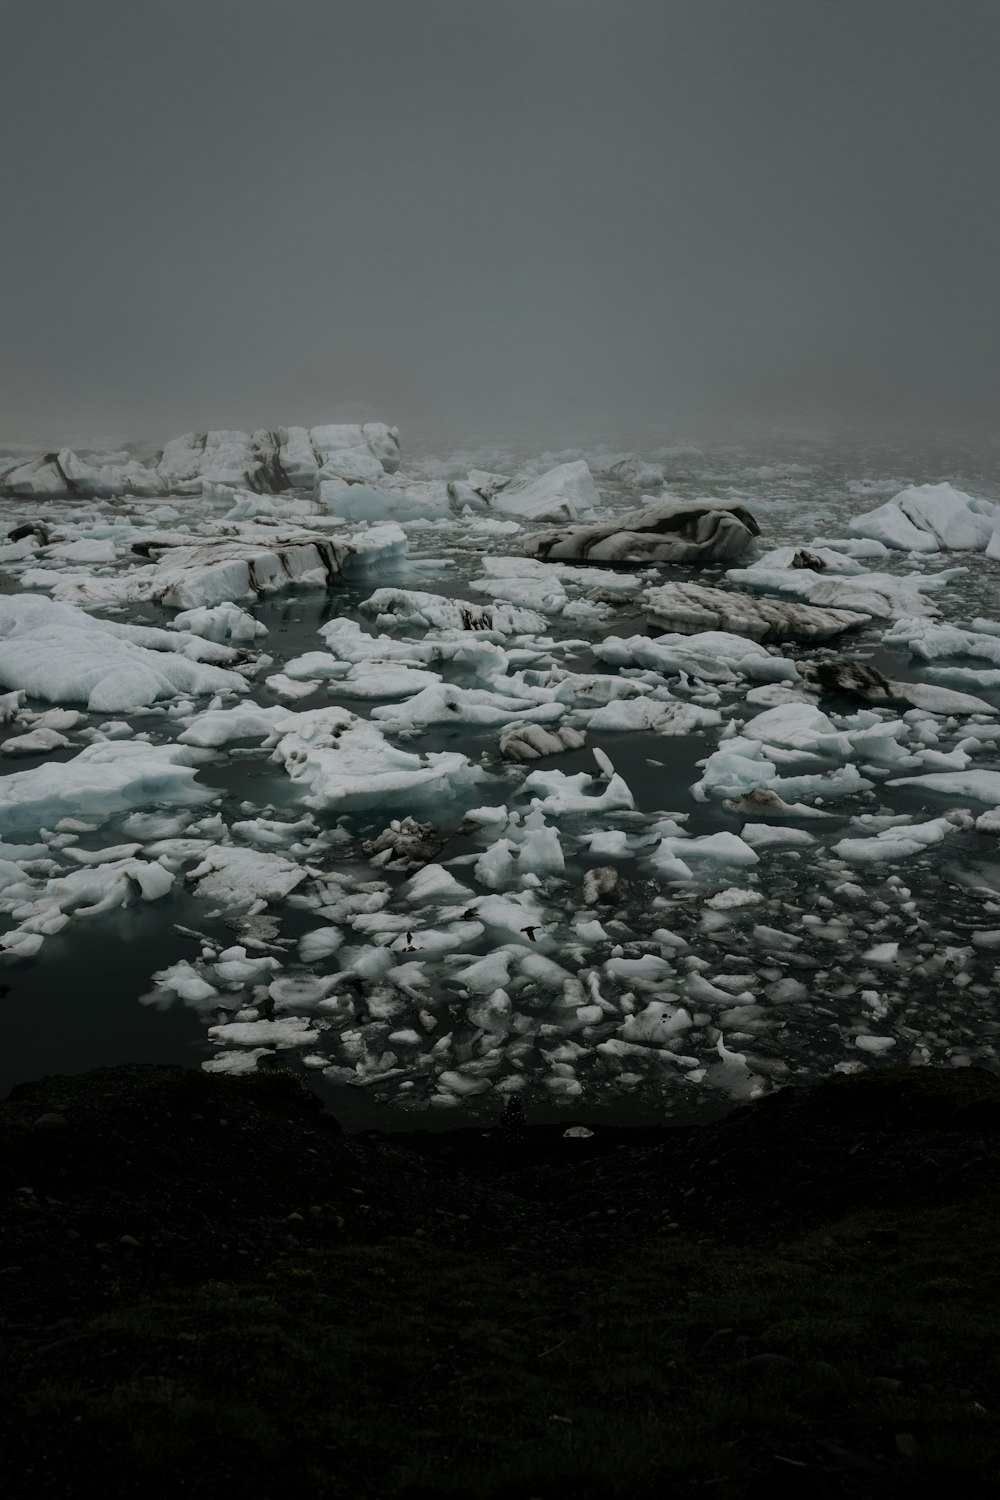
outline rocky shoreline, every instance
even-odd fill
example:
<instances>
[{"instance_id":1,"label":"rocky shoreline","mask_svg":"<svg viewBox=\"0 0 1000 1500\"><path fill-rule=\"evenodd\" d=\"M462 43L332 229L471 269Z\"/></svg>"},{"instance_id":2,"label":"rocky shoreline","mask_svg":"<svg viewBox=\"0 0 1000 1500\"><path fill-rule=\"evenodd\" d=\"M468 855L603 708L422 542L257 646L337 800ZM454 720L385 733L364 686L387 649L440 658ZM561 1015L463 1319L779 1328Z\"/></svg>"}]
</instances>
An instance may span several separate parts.
<instances>
[{"instance_id":1,"label":"rocky shoreline","mask_svg":"<svg viewBox=\"0 0 1000 1500\"><path fill-rule=\"evenodd\" d=\"M1000 1079L980 1069L877 1069L771 1095L708 1125L566 1136L564 1127L531 1127L514 1143L483 1129L349 1137L293 1073L217 1078L175 1066L109 1067L19 1086L0 1105L0 1348L14 1496L77 1495L83 1463L109 1494L264 1493L292 1483L304 1494L652 1495L668 1479L680 1493L769 1494L792 1476L823 1494L905 1494L930 1475L985 1495L1000 1458L985 1332L998 1303L994 1256L1000 1147ZM613 1418L619 1398L576 1389L621 1356L624 1372L642 1365L642 1439L606 1432L598 1464L579 1428ZM558 1354L518 1351L527 1295ZM332 1380L353 1427L350 1440L313 1407ZM204 1372L232 1345L229 1383L205 1409ZM506 1434L501 1451L475 1457L484 1421ZM387 1413L393 1382L406 1376L414 1392L409 1406ZM751 1416L740 1382L755 1370L762 1410ZM376 1390L358 1375L368 1358L383 1372ZM524 1380L538 1389L525 1411L514 1411ZM254 1418L263 1369L272 1401ZM575 1441L551 1446L562 1416ZM266 1430L267 1475L261 1481L259 1435ZM235 1349L256 1326L255 1356ZM443 1317L452 1332L433 1359ZM691 1399L702 1409L693 1447ZM617 1356L599 1350L613 1332ZM402 1333L416 1319L416 1344Z\"/></svg>"}]
</instances>

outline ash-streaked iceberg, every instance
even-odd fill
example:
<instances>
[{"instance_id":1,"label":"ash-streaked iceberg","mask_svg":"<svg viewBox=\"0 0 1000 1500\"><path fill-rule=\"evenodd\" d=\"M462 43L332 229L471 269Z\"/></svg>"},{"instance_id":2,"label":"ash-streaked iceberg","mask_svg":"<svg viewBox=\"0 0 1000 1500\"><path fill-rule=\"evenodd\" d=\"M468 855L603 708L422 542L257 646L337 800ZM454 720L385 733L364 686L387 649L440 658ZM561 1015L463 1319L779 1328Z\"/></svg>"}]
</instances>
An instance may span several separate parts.
<instances>
[{"instance_id":1,"label":"ash-streaked iceberg","mask_svg":"<svg viewBox=\"0 0 1000 1500\"><path fill-rule=\"evenodd\" d=\"M690 502L672 499L621 514L614 522L535 533L523 544L527 554L544 560L649 564L662 562L695 564L737 559L747 554L761 530L752 514L743 506L711 500Z\"/></svg>"},{"instance_id":2,"label":"ash-streaked iceberg","mask_svg":"<svg viewBox=\"0 0 1000 1500\"><path fill-rule=\"evenodd\" d=\"M716 589L690 583L670 583L646 589L643 596L643 608L649 622L667 631L689 635L720 628L761 642L806 640L825 641L870 623L870 616L860 611L818 607L800 603L761 599L735 590Z\"/></svg>"}]
</instances>

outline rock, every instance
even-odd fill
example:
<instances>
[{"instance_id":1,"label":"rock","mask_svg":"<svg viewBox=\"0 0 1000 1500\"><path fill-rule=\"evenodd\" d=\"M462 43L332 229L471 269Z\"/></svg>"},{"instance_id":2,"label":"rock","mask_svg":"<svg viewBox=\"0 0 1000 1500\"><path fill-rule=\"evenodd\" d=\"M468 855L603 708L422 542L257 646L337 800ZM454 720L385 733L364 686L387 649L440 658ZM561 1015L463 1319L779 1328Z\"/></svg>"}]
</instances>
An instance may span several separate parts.
<instances>
[{"instance_id":1,"label":"rock","mask_svg":"<svg viewBox=\"0 0 1000 1500\"><path fill-rule=\"evenodd\" d=\"M625 883L620 876L617 870L610 866L592 868L585 872L583 883L583 900L586 905L592 906L602 902L615 903L622 896Z\"/></svg>"},{"instance_id":2,"label":"rock","mask_svg":"<svg viewBox=\"0 0 1000 1500\"><path fill-rule=\"evenodd\" d=\"M39 1130L51 1131L63 1129L69 1124L64 1114L56 1112L47 1112L36 1118L34 1122L34 1129Z\"/></svg>"},{"instance_id":3,"label":"rock","mask_svg":"<svg viewBox=\"0 0 1000 1500\"><path fill-rule=\"evenodd\" d=\"M870 616L858 611L820 607L789 601L768 600L735 591L711 588L689 583L671 583L648 589L644 593L644 610L649 623L668 631L689 635L706 631L723 630L761 642L800 640L826 641L851 629L857 629L870 622Z\"/></svg>"},{"instance_id":4,"label":"rock","mask_svg":"<svg viewBox=\"0 0 1000 1500\"><path fill-rule=\"evenodd\" d=\"M381 867L397 870L415 869L432 862L446 845L446 839L432 823L420 823L410 816L394 821L375 839L365 841L362 845L363 852L369 855L372 863Z\"/></svg>"},{"instance_id":5,"label":"rock","mask_svg":"<svg viewBox=\"0 0 1000 1500\"><path fill-rule=\"evenodd\" d=\"M760 529L754 517L742 506L727 506L718 501L694 502L672 501L657 503L622 514L614 522L596 526L573 527L539 533L525 543L526 554L547 560L631 563L670 562L701 563L740 558L749 551Z\"/></svg>"}]
</instances>

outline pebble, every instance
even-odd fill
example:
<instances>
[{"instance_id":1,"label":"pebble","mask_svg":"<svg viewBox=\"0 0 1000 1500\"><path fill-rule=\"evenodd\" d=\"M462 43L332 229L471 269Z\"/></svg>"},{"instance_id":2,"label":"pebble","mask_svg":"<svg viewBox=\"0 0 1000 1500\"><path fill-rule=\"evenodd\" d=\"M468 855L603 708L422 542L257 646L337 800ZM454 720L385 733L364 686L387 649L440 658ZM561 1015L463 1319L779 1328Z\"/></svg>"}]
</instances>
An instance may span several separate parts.
<instances>
[{"instance_id":1,"label":"pebble","mask_svg":"<svg viewBox=\"0 0 1000 1500\"><path fill-rule=\"evenodd\" d=\"M119 1243L130 1248L139 1248L140 1241L130 1234L126 1234L119 1237Z\"/></svg>"},{"instance_id":2,"label":"pebble","mask_svg":"<svg viewBox=\"0 0 1000 1500\"><path fill-rule=\"evenodd\" d=\"M56 1130L66 1127L68 1122L64 1114L56 1112L46 1112L34 1120L34 1128L38 1130Z\"/></svg>"}]
</instances>

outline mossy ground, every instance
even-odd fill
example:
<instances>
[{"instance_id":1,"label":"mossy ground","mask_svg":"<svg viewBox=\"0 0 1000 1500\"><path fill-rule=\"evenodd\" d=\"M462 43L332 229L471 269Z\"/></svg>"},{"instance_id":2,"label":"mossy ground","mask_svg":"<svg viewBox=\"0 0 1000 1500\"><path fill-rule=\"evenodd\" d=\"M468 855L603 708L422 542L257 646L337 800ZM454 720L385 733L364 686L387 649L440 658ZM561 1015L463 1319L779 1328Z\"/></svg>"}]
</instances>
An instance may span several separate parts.
<instances>
[{"instance_id":1,"label":"mossy ground","mask_svg":"<svg viewBox=\"0 0 1000 1500\"><path fill-rule=\"evenodd\" d=\"M177 1277L142 1244L107 1252L91 1297L77 1280L64 1298L53 1282L22 1324L8 1324L2 1353L4 1489L11 1497L232 1495L520 1497L688 1495L795 1496L993 1495L1000 1479L997 1243L1000 1202L990 1175L951 1202L914 1200L903 1209L869 1201L776 1243L738 1244L680 1229L638 1233L616 1247L584 1236L553 1257L534 1253L537 1224L511 1245L482 1240L469 1216L469 1244L443 1243L433 1230L435 1177L420 1178L429 1229L422 1234L381 1231L373 1237L282 1235L261 1259L205 1250L204 1273Z\"/></svg>"}]
</instances>

